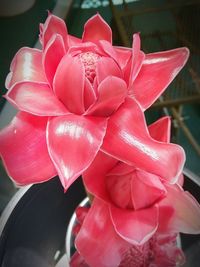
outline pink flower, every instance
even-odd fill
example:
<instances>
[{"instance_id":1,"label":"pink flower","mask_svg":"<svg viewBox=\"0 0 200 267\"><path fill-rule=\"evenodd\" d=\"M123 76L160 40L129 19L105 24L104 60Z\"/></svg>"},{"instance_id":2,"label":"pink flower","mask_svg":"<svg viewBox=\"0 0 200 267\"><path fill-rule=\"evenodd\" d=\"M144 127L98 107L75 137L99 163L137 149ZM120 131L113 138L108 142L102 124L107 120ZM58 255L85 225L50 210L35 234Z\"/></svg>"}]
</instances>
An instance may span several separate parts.
<instances>
[{"instance_id":1,"label":"pink flower","mask_svg":"<svg viewBox=\"0 0 200 267\"><path fill-rule=\"evenodd\" d=\"M187 61L189 52L185 47L173 50L145 55L140 49L140 39L138 34L133 35L133 45L132 49L116 47L112 46L112 31L100 15L96 15L88 20L85 25L82 40L69 35L64 21L50 13L45 23L40 25L40 38L42 45L42 50L24 47L18 51L13 60L6 81L7 92L6 99L20 111L10 124L0 132L0 154L10 177L17 183L21 185L46 181L58 174L64 188L67 189L80 174L89 167L99 150L103 151L129 164L136 165L140 168L159 176L165 175L166 180L176 180L182 169L185 158L183 149L177 145L159 143L150 137L146 125L143 112L156 100L178 73Z\"/></svg>"},{"instance_id":2,"label":"pink flower","mask_svg":"<svg viewBox=\"0 0 200 267\"><path fill-rule=\"evenodd\" d=\"M94 195L94 199L91 207L84 220L75 242L77 249L80 254L90 267L107 267L117 267L127 252L135 246L144 246L157 233L160 237L176 234L180 232L196 234L200 232L200 206L196 201L189 193L184 191L179 184L170 184L162 177L157 176L135 167L126 164L99 152L95 159L83 176L85 185L88 191ZM161 143L169 143L170 121L168 117L164 117L149 127L149 134L156 140ZM162 266L171 266L166 264ZM161 253L161 249L158 253Z\"/></svg>"}]
</instances>

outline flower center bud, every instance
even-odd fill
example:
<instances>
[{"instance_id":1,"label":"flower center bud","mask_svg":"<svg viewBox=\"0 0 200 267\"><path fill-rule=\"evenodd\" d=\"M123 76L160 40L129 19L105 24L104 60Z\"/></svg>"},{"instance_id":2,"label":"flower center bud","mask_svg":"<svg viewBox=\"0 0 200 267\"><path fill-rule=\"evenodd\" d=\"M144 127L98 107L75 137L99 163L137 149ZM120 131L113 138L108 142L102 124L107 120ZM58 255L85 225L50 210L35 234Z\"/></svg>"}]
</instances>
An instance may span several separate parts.
<instances>
[{"instance_id":1,"label":"flower center bud","mask_svg":"<svg viewBox=\"0 0 200 267\"><path fill-rule=\"evenodd\" d=\"M84 66L85 70L85 75L92 84L96 75L96 69L97 61L98 61L100 57L99 55L92 52L84 52L86 53L82 53L79 55L80 59Z\"/></svg>"}]
</instances>

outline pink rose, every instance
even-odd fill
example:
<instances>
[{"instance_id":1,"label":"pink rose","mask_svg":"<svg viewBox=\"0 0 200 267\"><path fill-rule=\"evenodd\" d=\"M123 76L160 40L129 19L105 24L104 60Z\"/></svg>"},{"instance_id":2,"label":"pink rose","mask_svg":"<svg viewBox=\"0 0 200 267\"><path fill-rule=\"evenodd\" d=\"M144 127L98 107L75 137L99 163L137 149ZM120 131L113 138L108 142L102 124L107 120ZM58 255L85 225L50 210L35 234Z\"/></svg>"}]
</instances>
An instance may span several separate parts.
<instances>
[{"instance_id":1,"label":"pink rose","mask_svg":"<svg viewBox=\"0 0 200 267\"><path fill-rule=\"evenodd\" d=\"M7 93L4 97L20 111L10 124L0 132L0 154L10 177L18 184L22 185L46 181L58 174L64 188L67 189L80 174L89 167L97 153L101 150L129 164L136 165L140 168L159 176L165 174L165 178L171 181L176 180L181 172L185 159L184 150L177 145L160 143L152 139L149 135L144 117L143 111L155 101L179 72L187 60L189 52L184 48L145 55L140 49L140 41L139 34L134 34L132 49L112 46L112 32L110 28L100 15L96 15L88 20L85 25L82 40L69 35L64 21L50 13L45 23L40 25L40 38L42 45L42 50L24 47L18 51L13 60L6 81Z\"/></svg>"},{"instance_id":2,"label":"pink rose","mask_svg":"<svg viewBox=\"0 0 200 267\"><path fill-rule=\"evenodd\" d=\"M127 252L135 246L146 246L150 240L156 236L162 239L162 236L169 236L181 232L195 234L200 233L200 207L196 200L187 192L183 190L179 183L171 184L164 180L164 175L160 177L142 170L137 167L131 166L112 158L100 151L94 161L83 175L85 185L87 189L94 197L91 207L85 218L78 234L75 242L77 249L80 254L90 267L107 267L117 267ZM170 121L168 117L164 117L153 124L149 126L149 132L152 137L159 142L168 144L170 136Z\"/></svg>"}]
</instances>

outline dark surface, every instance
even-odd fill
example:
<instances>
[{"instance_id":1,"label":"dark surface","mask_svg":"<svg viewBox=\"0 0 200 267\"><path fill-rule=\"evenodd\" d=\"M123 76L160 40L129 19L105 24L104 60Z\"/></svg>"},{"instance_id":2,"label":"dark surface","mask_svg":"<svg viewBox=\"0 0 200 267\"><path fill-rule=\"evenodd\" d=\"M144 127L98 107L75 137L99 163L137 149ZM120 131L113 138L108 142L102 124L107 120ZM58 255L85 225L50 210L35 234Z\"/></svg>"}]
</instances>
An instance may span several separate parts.
<instances>
[{"instance_id":1,"label":"dark surface","mask_svg":"<svg viewBox=\"0 0 200 267\"><path fill-rule=\"evenodd\" d=\"M7 267L48 267L55 266L55 262L54 257L57 251L63 249L65 244L66 229L69 221L75 208L86 195L82 186L82 182L80 178L70 188L65 195L58 177L48 182L38 185L32 186L25 194L18 203L11 215L0 239L0 266Z\"/></svg>"}]
</instances>

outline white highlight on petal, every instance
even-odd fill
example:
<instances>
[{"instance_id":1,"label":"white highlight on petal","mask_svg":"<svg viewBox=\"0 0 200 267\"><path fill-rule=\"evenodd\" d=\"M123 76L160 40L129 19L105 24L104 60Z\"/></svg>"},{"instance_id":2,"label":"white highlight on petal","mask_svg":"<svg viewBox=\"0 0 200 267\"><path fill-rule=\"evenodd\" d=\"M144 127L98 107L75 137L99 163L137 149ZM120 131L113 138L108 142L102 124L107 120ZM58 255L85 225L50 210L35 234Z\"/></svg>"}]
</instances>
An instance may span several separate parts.
<instances>
[{"instance_id":1,"label":"white highlight on petal","mask_svg":"<svg viewBox=\"0 0 200 267\"><path fill-rule=\"evenodd\" d=\"M159 158L159 157L156 152L156 151L151 150L150 148L145 145L129 134L123 130L121 130L120 134L123 138L123 140L124 140L129 144L131 144L138 148L140 148L138 149L144 152L144 154L148 155L152 158L156 160L160 159Z\"/></svg>"}]
</instances>

